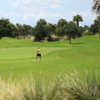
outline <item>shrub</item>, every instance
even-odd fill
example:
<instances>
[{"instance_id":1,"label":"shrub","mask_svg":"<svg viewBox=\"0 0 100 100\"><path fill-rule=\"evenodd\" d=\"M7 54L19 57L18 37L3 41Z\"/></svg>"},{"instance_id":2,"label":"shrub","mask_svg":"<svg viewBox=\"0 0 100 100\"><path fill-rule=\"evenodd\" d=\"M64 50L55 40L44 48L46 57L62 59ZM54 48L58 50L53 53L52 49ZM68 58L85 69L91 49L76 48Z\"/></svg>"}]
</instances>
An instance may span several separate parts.
<instances>
[{"instance_id":1,"label":"shrub","mask_svg":"<svg viewBox=\"0 0 100 100\"><path fill-rule=\"evenodd\" d=\"M82 35L93 35L93 33L88 31L86 31L82 33L84 34Z\"/></svg>"},{"instance_id":2,"label":"shrub","mask_svg":"<svg viewBox=\"0 0 100 100\"><path fill-rule=\"evenodd\" d=\"M35 41L35 37L33 36L31 36L31 41L34 42Z\"/></svg>"},{"instance_id":3,"label":"shrub","mask_svg":"<svg viewBox=\"0 0 100 100\"><path fill-rule=\"evenodd\" d=\"M59 41L60 39L58 36L54 35L51 36L51 37L53 41Z\"/></svg>"},{"instance_id":4,"label":"shrub","mask_svg":"<svg viewBox=\"0 0 100 100\"><path fill-rule=\"evenodd\" d=\"M17 36L17 39L25 39L25 36Z\"/></svg>"},{"instance_id":5,"label":"shrub","mask_svg":"<svg viewBox=\"0 0 100 100\"><path fill-rule=\"evenodd\" d=\"M100 37L100 33L96 33L95 37L96 35L96 37Z\"/></svg>"},{"instance_id":6,"label":"shrub","mask_svg":"<svg viewBox=\"0 0 100 100\"><path fill-rule=\"evenodd\" d=\"M67 36L63 36L63 40L69 40L69 37Z\"/></svg>"}]
</instances>

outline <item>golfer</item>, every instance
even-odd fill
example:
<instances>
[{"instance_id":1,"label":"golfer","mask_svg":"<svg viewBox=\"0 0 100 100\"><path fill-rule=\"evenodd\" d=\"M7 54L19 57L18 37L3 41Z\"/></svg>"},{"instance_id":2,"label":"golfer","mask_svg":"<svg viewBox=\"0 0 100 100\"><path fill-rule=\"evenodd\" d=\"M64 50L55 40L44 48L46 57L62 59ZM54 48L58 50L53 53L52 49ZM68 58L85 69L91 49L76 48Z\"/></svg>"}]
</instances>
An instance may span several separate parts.
<instances>
[{"instance_id":1,"label":"golfer","mask_svg":"<svg viewBox=\"0 0 100 100\"><path fill-rule=\"evenodd\" d=\"M36 59L39 58L41 59L41 55L40 48L39 46L36 51Z\"/></svg>"}]
</instances>

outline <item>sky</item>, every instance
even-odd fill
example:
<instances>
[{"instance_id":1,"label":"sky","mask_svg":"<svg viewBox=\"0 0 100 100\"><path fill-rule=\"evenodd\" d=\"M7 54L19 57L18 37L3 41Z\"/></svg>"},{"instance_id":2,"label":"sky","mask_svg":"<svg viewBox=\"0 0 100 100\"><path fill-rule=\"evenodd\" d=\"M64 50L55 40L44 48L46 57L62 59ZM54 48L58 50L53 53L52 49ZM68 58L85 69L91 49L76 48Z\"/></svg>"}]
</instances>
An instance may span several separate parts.
<instances>
[{"instance_id":1,"label":"sky","mask_svg":"<svg viewBox=\"0 0 100 100\"><path fill-rule=\"evenodd\" d=\"M84 21L80 24L83 25L90 25L94 22L93 21L96 17L95 13L93 11L92 13L93 0L1 0L0 5L0 18L8 18L11 22L15 24L17 23L24 24L28 24L33 26L37 24L36 23L40 18L44 18L46 21L51 23L56 24L59 19L63 18L67 20L67 21L71 21L75 15L80 14L83 18Z\"/></svg>"}]
</instances>

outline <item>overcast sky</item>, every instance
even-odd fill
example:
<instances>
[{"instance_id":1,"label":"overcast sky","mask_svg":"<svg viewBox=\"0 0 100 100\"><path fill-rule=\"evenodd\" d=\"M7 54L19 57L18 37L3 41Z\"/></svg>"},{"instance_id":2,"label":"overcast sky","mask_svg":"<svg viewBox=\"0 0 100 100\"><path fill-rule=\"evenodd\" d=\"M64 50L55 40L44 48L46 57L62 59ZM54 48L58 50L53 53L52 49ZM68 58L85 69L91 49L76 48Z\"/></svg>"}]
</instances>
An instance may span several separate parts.
<instances>
[{"instance_id":1,"label":"overcast sky","mask_svg":"<svg viewBox=\"0 0 100 100\"><path fill-rule=\"evenodd\" d=\"M46 21L53 23L57 23L57 22L60 18L64 18L69 21L70 20L72 20L73 16L77 14L79 14L83 16L84 22L81 23L81 25L90 25L92 23L96 16L92 11L93 0L1 0L0 5L0 18L9 18L11 22L16 23L25 24L29 24L34 26L39 19L42 18L46 19Z\"/></svg>"}]
</instances>

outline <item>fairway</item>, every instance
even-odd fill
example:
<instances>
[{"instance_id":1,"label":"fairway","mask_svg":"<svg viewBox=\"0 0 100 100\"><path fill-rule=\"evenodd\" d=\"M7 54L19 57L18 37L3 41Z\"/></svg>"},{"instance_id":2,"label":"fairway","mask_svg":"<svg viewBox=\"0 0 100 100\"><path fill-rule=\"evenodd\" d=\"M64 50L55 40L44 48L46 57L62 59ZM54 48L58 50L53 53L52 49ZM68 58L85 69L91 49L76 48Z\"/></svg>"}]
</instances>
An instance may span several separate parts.
<instances>
[{"instance_id":1,"label":"fairway","mask_svg":"<svg viewBox=\"0 0 100 100\"><path fill-rule=\"evenodd\" d=\"M39 77L41 74L45 77L47 78L54 79L56 76L61 75L65 73L69 73L74 71L78 71L82 75L88 71L91 72L95 71L98 76L100 76L100 38L92 37L85 37L75 40L72 41L72 45L70 45L69 46L68 41L62 41L54 43L55 42L47 43L32 43L30 42L28 43L28 40L18 40L14 41L14 40L7 39L7 41L12 42L10 43L15 42L15 44L14 46L5 44L5 43L1 46L0 51L0 73L1 77L6 78L8 79L9 77L18 78L23 78L27 77L31 75L35 77ZM36 47L39 46L41 47L41 51L43 56L41 61L36 61L35 59ZM0 42L4 41L5 40L0 40ZM23 41L27 41L25 42L23 44ZM27 44L25 44L26 42ZM17 47L16 45L17 43ZM18 45L19 43L19 47ZM24 46L21 46L22 45Z\"/></svg>"}]
</instances>

